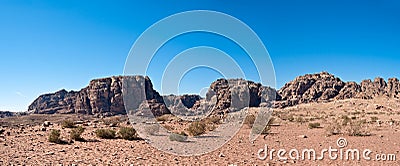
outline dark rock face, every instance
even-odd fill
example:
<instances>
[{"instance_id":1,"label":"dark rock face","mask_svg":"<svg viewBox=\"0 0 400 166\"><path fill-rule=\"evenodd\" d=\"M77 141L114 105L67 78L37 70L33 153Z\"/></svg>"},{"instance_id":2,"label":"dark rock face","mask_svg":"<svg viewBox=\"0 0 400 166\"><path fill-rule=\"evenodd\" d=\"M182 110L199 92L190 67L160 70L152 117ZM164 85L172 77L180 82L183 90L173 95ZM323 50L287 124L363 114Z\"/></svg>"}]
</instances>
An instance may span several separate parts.
<instances>
[{"instance_id":1,"label":"dark rock face","mask_svg":"<svg viewBox=\"0 0 400 166\"><path fill-rule=\"evenodd\" d=\"M68 92L64 90L61 90L55 93L42 95L37 98L28 108L28 113L45 114L51 114L58 113L67 114L71 113L90 114L99 114L109 116L119 114L126 114L125 108L123 100L122 88L123 79L134 79L139 76L126 76L124 77L120 76L118 77L114 77L91 80L89 85L77 92L73 91ZM168 109L166 108L162 98L153 88L153 86L149 78L145 76L145 86L146 98L149 106L156 116L169 113ZM138 91L142 91L142 89L137 89Z\"/></svg>"},{"instance_id":2,"label":"dark rock face","mask_svg":"<svg viewBox=\"0 0 400 166\"><path fill-rule=\"evenodd\" d=\"M222 113L228 111L227 109L233 104L233 108L240 108L248 106L249 107L259 107L263 103L270 103L275 100L277 93L274 89L269 87L263 86L259 83L255 83L251 81L247 81L242 79L232 79L228 80L224 79L219 79L211 84L209 93L207 93L206 99L211 101L210 97L215 94L217 99L213 114L214 113ZM234 86L230 86L233 82ZM238 102L240 104L234 104ZM249 96L242 96L247 95Z\"/></svg>"},{"instance_id":3,"label":"dark rock face","mask_svg":"<svg viewBox=\"0 0 400 166\"><path fill-rule=\"evenodd\" d=\"M383 78L377 78L373 81L369 80L365 80L358 84L355 82L349 82L345 83L338 78L326 72L323 72L315 74L309 74L302 76L297 77L296 79L288 83L278 91L279 95L281 96L277 97L276 107L281 107L293 106L298 104L322 101L339 100L353 98L368 99L372 99L380 96L394 98L400 98L399 91L400 93L400 87L399 80L395 78L390 78L387 83Z\"/></svg>"}]
</instances>

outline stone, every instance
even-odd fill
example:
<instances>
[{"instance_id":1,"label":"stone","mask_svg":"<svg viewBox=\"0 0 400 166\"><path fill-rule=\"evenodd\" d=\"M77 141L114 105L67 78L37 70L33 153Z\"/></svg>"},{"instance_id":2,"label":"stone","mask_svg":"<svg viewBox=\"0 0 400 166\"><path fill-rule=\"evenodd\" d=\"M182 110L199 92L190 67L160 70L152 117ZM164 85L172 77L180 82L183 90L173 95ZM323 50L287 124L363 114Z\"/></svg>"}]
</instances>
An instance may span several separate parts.
<instances>
[{"instance_id":1,"label":"stone","mask_svg":"<svg viewBox=\"0 0 400 166\"><path fill-rule=\"evenodd\" d=\"M62 90L52 93L41 95L31 103L28 108L28 113L32 114L53 114L57 113L62 114L69 114L76 113L80 114L99 115L110 116L127 113L124 106L122 90L123 88L122 83L130 83L134 80L139 80L139 78L143 78L144 83L144 87L138 87L132 91L143 91L139 88L144 88L145 95L144 98L149 101L150 108L154 115L159 116L170 113L168 109L166 108L162 97L153 88L151 81L148 77L138 76L117 76L91 80L89 85L79 91L70 91Z\"/></svg>"}]
</instances>

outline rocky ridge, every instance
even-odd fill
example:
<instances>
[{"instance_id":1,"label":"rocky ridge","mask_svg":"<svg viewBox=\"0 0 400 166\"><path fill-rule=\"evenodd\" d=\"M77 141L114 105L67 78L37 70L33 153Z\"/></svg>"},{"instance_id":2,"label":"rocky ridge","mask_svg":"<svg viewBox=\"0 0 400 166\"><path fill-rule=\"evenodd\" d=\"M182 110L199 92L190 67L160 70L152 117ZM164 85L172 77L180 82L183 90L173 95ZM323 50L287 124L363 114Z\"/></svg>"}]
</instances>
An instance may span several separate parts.
<instances>
[{"instance_id":1,"label":"rocky ridge","mask_svg":"<svg viewBox=\"0 0 400 166\"><path fill-rule=\"evenodd\" d=\"M204 99L197 95L187 95L177 96L171 95L162 97L159 93L154 90L150 79L145 76L145 97L154 115L157 116L170 113L166 105L180 101L187 109L195 110L200 107L201 101L215 102L214 113L223 113L229 111L228 108L241 108L247 106L252 107L267 106L273 104L274 107L281 108L298 105L298 104L316 102L324 102L354 98L365 99L373 99L377 97L400 98L400 81L396 78L390 78L387 82L383 79L379 77L373 80L364 80L359 84L355 82L345 82L331 74L324 72L314 74L307 74L296 78L292 81L287 83L278 91L272 88L254 82L241 79L219 79L213 82L210 86L210 90ZM126 114L125 108L122 95L122 89L123 79L137 79L142 76L120 76L91 80L88 86L78 91L71 91L61 90L57 92L40 96L29 106L28 113L43 114L52 114L56 113L67 114L75 113L101 115L109 116L119 114ZM231 86L232 81L236 86ZM211 97L215 97L214 101Z\"/></svg>"},{"instance_id":2,"label":"rocky ridge","mask_svg":"<svg viewBox=\"0 0 400 166\"><path fill-rule=\"evenodd\" d=\"M373 99L377 97L385 97L399 99L400 97L400 81L396 78L390 78L387 83L383 78L376 77L373 82L370 79L364 80L359 84L355 82L344 82L337 77L326 72L322 72L315 74L309 74L295 78L294 80L285 84L278 92L279 98L277 98L276 107L283 107L292 106L303 103L318 102L322 102L334 100L340 100L353 98L366 99Z\"/></svg>"},{"instance_id":3,"label":"rocky ridge","mask_svg":"<svg viewBox=\"0 0 400 166\"><path fill-rule=\"evenodd\" d=\"M126 114L125 108L123 100L122 88L123 79L137 79L141 76L119 76L117 77L113 77L97 79L90 81L89 85L79 91L71 91L61 90L54 93L46 94L40 96L28 107L28 113L41 114L55 114L53 113L68 114L73 113L88 114L103 115L108 116L120 114ZM153 88L153 86L149 78L145 77L145 96L153 113L159 115L169 113L169 112L165 106L163 99Z\"/></svg>"}]
</instances>

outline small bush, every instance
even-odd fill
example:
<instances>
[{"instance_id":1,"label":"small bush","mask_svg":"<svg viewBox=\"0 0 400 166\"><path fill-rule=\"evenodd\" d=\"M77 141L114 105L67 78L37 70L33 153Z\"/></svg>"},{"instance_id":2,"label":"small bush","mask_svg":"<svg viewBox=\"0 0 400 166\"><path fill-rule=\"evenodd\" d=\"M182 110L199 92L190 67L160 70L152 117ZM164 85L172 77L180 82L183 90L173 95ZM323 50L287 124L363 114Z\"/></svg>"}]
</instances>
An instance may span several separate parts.
<instances>
[{"instance_id":1,"label":"small bush","mask_svg":"<svg viewBox=\"0 0 400 166\"><path fill-rule=\"evenodd\" d=\"M78 128L74 128L71 130L70 137L72 140L80 141L84 141L84 140L81 136L81 135L84 131L85 129L81 126L76 127Z\"/></svg>"},{"instance_id":2,"label":"small bush","mask_svg":"<svg viewBox=\"0 0 400 166\"><path fill-rule=\"evenodd\" d=\"M61 127L64 128L75 128L76 127L73 121L71 120L65 120L61 123Z\"/></svg>"},{"instance_id":3,"label":"small bush","mask_svg":"<svg viewBox=\"0 0 400 166\"><path fill-rule=\"evenodd\" d=\"M244 121L244 124L248 125L250 128L252 127L255 121L256 117L253 115L251 114L247 116L246 117Z\"/></svg>"},{"instance_id":4,"label":"small bush","mask_svg":"<svg viewBox=\"0 0 400 166\"><path fill-rule=\"evenodd\" d=\"M342 129L342 127L339 123L338 121L335 121L332 123L327 127L326 126L326 131L328 136L340 134Z\"/></svg>"},{"instance_id":5,"label":"small bush","mask_svg":"<svg viewBox=\"0 0 400 166\"><path fill-rule=\"evenodd\" d=\"M119 134L122 139L129 140L135 140L139 139L138 134L137 136L136 130L132 127L121 127L119 131Z\"/></svg>"},{"instance_id":6,"label":"small bush","mask_svg":"<svg viewBox=\"0 0 400 166\"><path fill-rule=\"evenodd\" d=\"M152 135L156 135L159 131L160 126L157 124L156 125L146 126L145 128L145 132L148 134Z\"/></svg>"},{"instance_id":7,"label":"small bush","mask_svg":"<svg viewBox=\"0 0 400 166\"><path fill-rule=\"evenodd\" d=\"M106 118L102 120L105 125L111 126L113 127L118 126L121 121L122 121L120 117L109 117L111 118Z\"/></svg>"},{"instance_id":8,"label":"small bush","mask_svg":"<svg viewBox=\"0 0 400 166\"><path fill-rule=\"evenodd\" d=\"M181 132L180 134L175 133L171 133L169 136L170 141L172 141L185 142L187 140L187 136L186 133L182 132L184 133Z\"/></svg>"},{"instance_id":9,"label":"small bush","mask_svg":"<svg viewBox=\"0 0 400 166\"><path fill-rule=\"evenodd\" d=\"M191 123L188 128L188 131L191 135L196 136L200 135L205 133L206 128L206 124L205 123L200 121L196 121L196 122Z\"/></svg>"},{"instance_id":10,"label":"small bush","mask_svg":"<svg viewBox=\"0 0 400 166\"><path fill-rule=\"evenodd\" d=\"M351 122L351 118L347 117L349 116L344 115L340 118L344 119L342 121L342 125L345 126L346 126Z\"/></svg>"},{"instance_id":11,"label":"small bush","mask_svg":"<svg viewBox=\"0 0 400 166\"><path fill-rule=\"evenodd\" d=\"M320 127L320 123L309 123L308 126L309 129L319 128Z\"/></svg>"},{"instance_id":12,"label":"small bush","mask_svg":"<svg viewBox=\"0 0 400 166\"><path fill-rule=\"evenodd\" d=\"M219 124L221 119L217 116L209 116L211 117L207 117L205 120L205 123L210 124Z\"/></svg>"},{"instance_id":13,"label":"small bush","mask_svg":"<svg viewBox=\"0 0 400 166\"><path fill-rule=\"evenodd\" d=\"M374 116L372 118L371 116L371 121L376 122L378 119L378 117Z\"/></svg>"},{"instance_id":14,"label":"small bush","mask_svg":"<svg viewBox=\"0 0 400 166\"><path fill-rule=\"evenodd\" d=\"M116 131L111 129L97 129L95 132L96 136L103 139L114 139L116 135Z\"/></svg>"},{"instance_id":15,"label":"small bush","mask_svg":"<svg viewBox=\"0 0 400 166\"><path fill-rule=\"evenodd\" d=\"M368 136L372 135L365 129L364 130L362 126L363 122L361 121L356 121L358 122L353 122L351 123L349 128L347 128L347 134L350 136Z\"/></svg>"},{"instance_id":16,"label":"small bush","mask_svg":"<svg viewBox=\"0 0 400 166\"><path fill-rule=\"evenodd\" d=\"M60 130L57 130L53 129L53 131L52 129L48 138L48 141L54 143L60 143L62 142L60 138Z\"/></svg>"},{"instance_id":17,"label":"small bush","mask_svg":"<svg viewBox=\"0 0 400 166\"><path fill-rule=\"evenodd\" d=\"M165 114L165 115L160 116L155 119L158 121L169 121L170 119L170 115L169 114Z\"/></svg>"}]
</instances>

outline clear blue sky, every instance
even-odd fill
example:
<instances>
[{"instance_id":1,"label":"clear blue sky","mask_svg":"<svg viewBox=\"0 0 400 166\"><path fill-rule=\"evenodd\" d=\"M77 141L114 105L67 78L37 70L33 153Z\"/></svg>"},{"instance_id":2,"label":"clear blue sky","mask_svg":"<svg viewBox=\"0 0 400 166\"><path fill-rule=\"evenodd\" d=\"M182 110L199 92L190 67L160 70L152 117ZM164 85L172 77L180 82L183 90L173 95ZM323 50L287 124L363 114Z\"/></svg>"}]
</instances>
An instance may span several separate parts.
<instances>
[{"instance_id":1,"label":"clear blue sky","mask_svg":"<svg viewBox=\"0 0 400 166\"><path fill-rule=\"evenodd\" d=\"M230 1L226 0L212 1L180 1L176 0L136 1L67 0L63 1L45 0L1 0L0 5L0 70L2 78L0 84L0 110L26 110L28 105L40 94L54 92L60 89L78 90L86 86L91 79L95 78L122 74L126 57L133 43L146 28L164 17L180 12L198 9L221 11L242 20L256 32L267 47L274 64L278 88L298 75L326 71L334 74L346 81L357 81L378 76L385 77L400 77L400 0L354 0L350 1L338 0L254 1ZM158 53L159 60L153 62L153 66L167 64L162 55L173 55L193 46L204 45L216 47L238 58L239 61L246 61L240 49L229 41L212 35L198 33L177 38L166 45ZM197 69L188 74L182 81L182 92L197 92L220 75L212 71ZM150 77L158 77L157 68L151 68L155 71L149 73ZM160 86L159 80L153 79L157 90Z\"/></svg>"}]
</instances>

